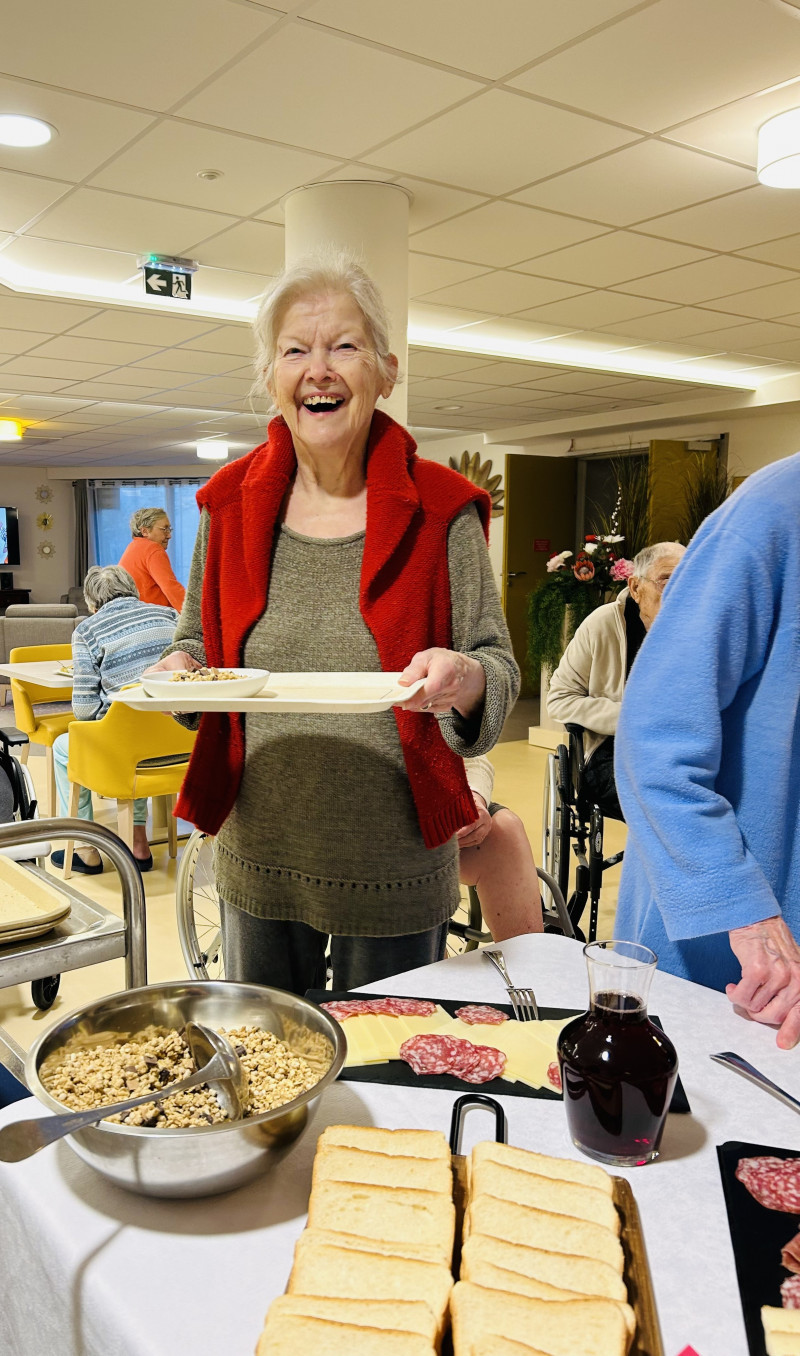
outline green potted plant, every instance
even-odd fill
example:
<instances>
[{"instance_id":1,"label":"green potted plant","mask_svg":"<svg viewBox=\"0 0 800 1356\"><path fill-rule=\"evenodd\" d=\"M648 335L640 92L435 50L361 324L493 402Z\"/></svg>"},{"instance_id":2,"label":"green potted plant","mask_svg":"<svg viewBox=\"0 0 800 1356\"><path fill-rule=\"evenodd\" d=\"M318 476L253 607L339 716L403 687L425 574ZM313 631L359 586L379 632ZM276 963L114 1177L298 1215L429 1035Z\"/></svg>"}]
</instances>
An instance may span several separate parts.
<instances>
[{"instance_id":1,"label":"green potted plant","mask_svg":"<svg viewBox=\"0 0 800 1356\"><path fill-rule=\"evenodd\" d=\"M546 564L547 576L539 582L530 595L528 613L528 657L529 671L532 677L541 669L554 670L577 627L595 608L615 597L632 572L632 564L618 550L623 537L615 534L587 534L583 547L573 561L573 551L567 550L552 555ZM543 681L543 702L546 685Z\"/></svg>"}]
</instances>

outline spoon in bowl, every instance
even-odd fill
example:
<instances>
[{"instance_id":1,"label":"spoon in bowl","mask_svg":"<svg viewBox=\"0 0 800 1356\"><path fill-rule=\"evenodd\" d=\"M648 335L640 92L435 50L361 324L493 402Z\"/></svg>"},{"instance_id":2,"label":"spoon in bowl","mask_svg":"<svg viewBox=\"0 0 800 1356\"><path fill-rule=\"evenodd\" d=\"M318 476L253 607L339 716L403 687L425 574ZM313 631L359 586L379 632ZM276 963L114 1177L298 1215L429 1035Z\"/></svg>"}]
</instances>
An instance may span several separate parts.
<instances>
[{"instance_id":1,"label":"spoon in bowl","mask_svg":"<svg viewBox=\"0 0 800 1356\"><path fill-rule=\"evenodd\" d=\"M11 1162L22 1161L58 1139L93 1125L111 1115L126 1113L138 1106L160 1102L180 1092L205 1084L210 1084L229 1120L242 1119L247 1083L247 1076L232 1046L226 1037L199 1023L187 1022L185 1030L186 1039L197 1067L196 1071L186 1078L157 1090L107 1106L14 1122L0 1130L0 1161Z\"/></svg>"}]
</instances>

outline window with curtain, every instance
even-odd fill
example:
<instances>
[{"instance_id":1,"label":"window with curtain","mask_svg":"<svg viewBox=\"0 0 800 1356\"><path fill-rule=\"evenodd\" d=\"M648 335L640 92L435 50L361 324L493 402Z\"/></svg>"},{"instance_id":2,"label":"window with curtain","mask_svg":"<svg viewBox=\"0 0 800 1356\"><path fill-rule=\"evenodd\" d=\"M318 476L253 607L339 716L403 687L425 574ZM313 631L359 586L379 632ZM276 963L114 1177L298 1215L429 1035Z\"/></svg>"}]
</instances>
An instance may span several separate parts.
<instances>
[{"instance_id":1,"label":"window with curtain","mask_svg":"<svg viewBox=\"0 0 800 1356\"><path fill-rule=\"evenodd\" d=\"M168 552L174 573L183 584L187 584L199 517L195 494L208 477L193 479L89 480L87 484L88 496L90 563L101 565L116 564L131 539L129 520L136 508L163 507L172 525L172 535Z\"/></svg>"}]
</instances>

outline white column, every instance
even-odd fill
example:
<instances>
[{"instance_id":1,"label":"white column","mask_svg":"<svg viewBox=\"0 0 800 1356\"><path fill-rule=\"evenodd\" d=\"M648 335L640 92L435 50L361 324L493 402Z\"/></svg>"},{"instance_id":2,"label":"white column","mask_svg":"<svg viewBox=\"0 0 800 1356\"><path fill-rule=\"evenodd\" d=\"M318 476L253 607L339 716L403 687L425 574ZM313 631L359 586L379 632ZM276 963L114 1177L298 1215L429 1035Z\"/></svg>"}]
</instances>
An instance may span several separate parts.
<instances>
[{"instance_id":1,"label":"white column","mask_svg":"<svg viewBox=\"0 0 800 1356\"><path fill-rule=\"evenodd\" d=\"M351 250L380 288L389 315L390 349L396 354L403 377L407 372L408 273L408 224L410 195L397 185L368 181L335 181L315 184L291 192L285 200L285 258L287 267L307 255L333 245ZM407 420L407 386L403 380L398 384L389 400L379 402L379 406L403 425Z\"/></svg>"}]
</instances>

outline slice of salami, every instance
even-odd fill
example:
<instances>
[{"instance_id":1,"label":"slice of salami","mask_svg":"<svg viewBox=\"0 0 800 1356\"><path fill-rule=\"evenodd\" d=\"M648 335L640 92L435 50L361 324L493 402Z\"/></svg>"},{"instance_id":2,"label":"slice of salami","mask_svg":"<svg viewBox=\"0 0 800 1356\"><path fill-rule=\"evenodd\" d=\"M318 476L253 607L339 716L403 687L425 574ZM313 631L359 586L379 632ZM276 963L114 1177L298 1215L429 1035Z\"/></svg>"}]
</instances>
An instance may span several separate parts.
<instances>
[{"instance_id":1,"label":"slice of salami","mask_svg":"<svg viewBox=\"0 0 800 1356\"><path fill-rule=\"evenodd\" d=\"M430 1000L402 997L390 997L378 1001L383 1004L382 1010L388 1015L403 1016L430 1016L436 1014L436 1004Z\"/></svg>"},{"instance_id":2,"label":"slice of salami","mask_svg":"<svg viewBox=\"0 0 800 1356\"><path fill-rule=\"evenodd\" d=\"M465 1081L475 1084L484 1083L502 1075L506 1064L506 1054L490 1046L477 1046L478 1060L475 1066L460 1075Z\"/></svg>"},{"instance_id":3,"label":"slice of salami","mask_svg":"<svg viewBox=\"0 0 800 1356\"><path fill-rule=\"evenodd\" d=\"M766 1208L791 1213L800 1213L800 1158L785 1159L766 1156L740 1160L735 1175L757 1202Z\"/></svg>"},{"instance_id":4,"label":"slice of salami","mask_svg":"<svg viewBox=\"0 0 800 1356\"><path fill-rule=\"evenodd\" d=\"M558 1061L553 1061L548 1065L547 1072L547 1079L550 1084L557 1092L562 1093L563 1089L560 1068Z\"/></svg>"},{"instance_id":5,"label":"slice of salami","mask_svg":"<svg viewBox=\"0 0 800 1356\"><path fill-rule=\"evenodd\" d=\"M416 1074L441 1075L451 1073L458 1057L458 1046L471 1044L445 1035L427 1033L411 1037L401 1044L399 1052L400 1058L406 1061Z\"/></svg>"},{"instance_id":6,"label":"slice of salami","mask_svg":"<svg viewBox=\"0 0 800 1356\"><path fill-rule=\"evenodd\" d=\"M324 1002L318 1005L337 1020L341 1022L351 1017L375 1012L374 1000L333 1000L328 1002Z\"/></svg>"},{"instance_id":7,"label":"slice of salami","mask_svg":"<svg viewBox=\"0 0 800 1356\"><path fill-rule=\"evenodd\" d=\"M455 1016L465 1023L471 1025L498 1025L508 1020L508 1015L491 1006L473 1004L456 1009Z\"/></svg>"},{"instance_id":8,"label":"slice of salami","mask_svg":"<svg viewBox=\"0 0 800 1356\"><path fill-rule=\"evenodd\" d=\"M782 1307L785 1309L796 1310L800 1310L800 1275L792 1275L782 1282L780 1289L781 1293Z\"/></svg>"}]
</instances>

